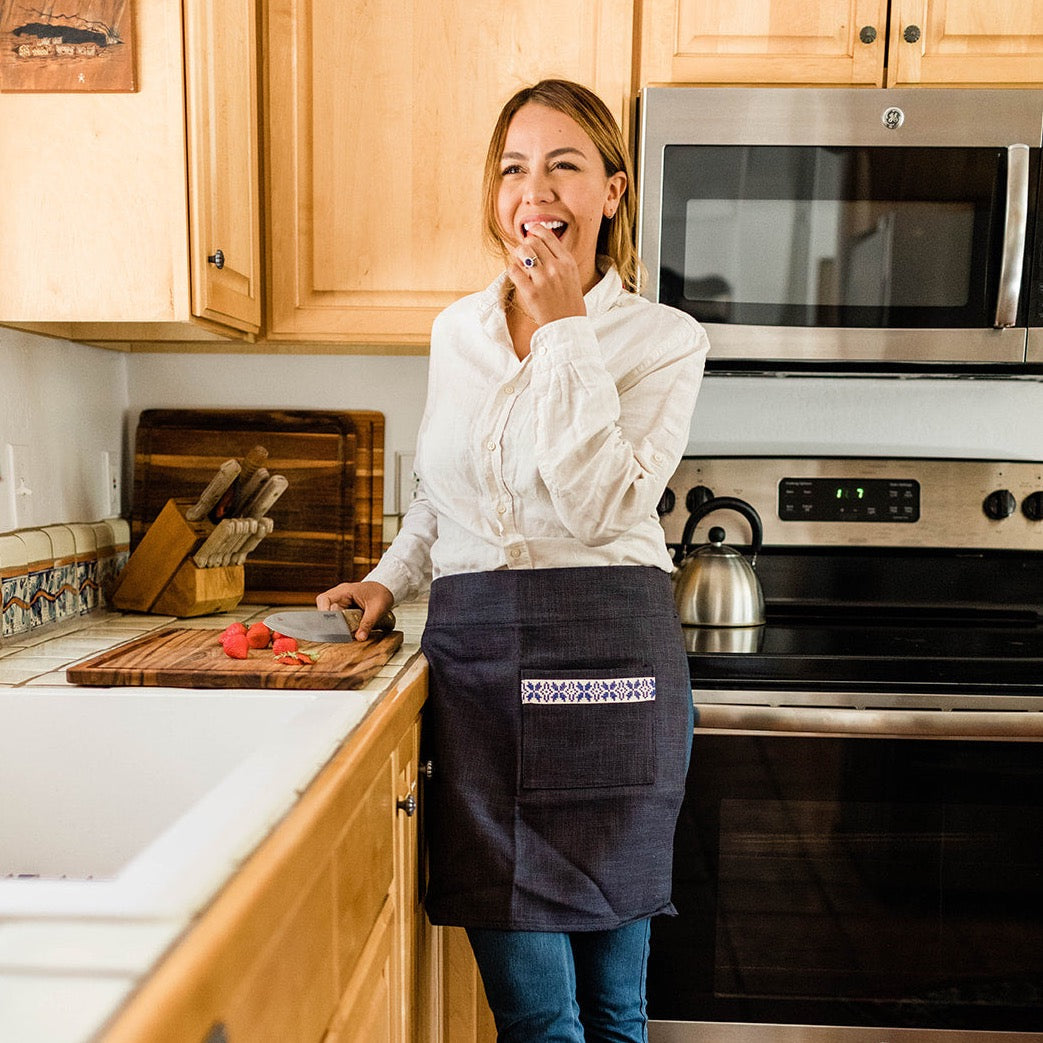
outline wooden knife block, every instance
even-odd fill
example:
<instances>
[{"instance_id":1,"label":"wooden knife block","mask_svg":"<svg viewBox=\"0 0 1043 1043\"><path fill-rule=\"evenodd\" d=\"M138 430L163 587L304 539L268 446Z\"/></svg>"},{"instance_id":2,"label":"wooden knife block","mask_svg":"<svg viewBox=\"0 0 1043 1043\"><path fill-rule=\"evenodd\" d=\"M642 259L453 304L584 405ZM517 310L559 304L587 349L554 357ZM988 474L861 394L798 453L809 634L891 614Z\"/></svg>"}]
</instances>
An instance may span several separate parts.
<instances>
[{"instance_id":1,"label":"wooden knife block","mask_svg":"<svg viewBox=\"0 0 1043 1043\"><path fill-rule=\"evenodd\" d=\"M240 565L198 568L191 558L215 527L206 519L190 522L184 515L195 501L191 499L170 499L151 524L122 571L111 599L112 604L118 609L188 617L232 610L244 596L244 567Z\"/></svg>"}]
</instances>

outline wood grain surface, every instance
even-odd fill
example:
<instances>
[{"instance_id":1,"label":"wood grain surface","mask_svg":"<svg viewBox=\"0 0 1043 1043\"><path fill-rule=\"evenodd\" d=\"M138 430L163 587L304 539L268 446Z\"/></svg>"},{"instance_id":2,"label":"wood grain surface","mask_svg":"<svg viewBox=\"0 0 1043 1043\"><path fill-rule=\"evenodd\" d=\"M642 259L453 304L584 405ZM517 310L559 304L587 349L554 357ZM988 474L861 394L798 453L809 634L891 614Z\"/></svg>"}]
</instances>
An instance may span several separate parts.
<instances>
[{"instance_id":1,"label":"wood grain surface","mask_svg":"<svg viewBox=\"0 0 1043 1043\"><path fill-rule=\"evenodd\" d=\"M137 546L170 497L196 499L225 459L242 457L258 444L270 451L265 465L270 474L284 474L290 485L271 511L275 529L245 561L245 588L250 600L267 604L312 603L316 594L342 581L362 578L379 560L383 545L384 416L372 411L272 410L143 410L137 426L131 527L132 549Z\"/></svg>"},{"instance_id":2,"label":"wood grain surface","mask_svg":"<svg viewBox=\"0 0 1043 1043\"><path fill-rule=\"evenodd\" d=\"M302 642L302 649L320 654L318 660L310 665L283 664L275 660L272 649L250 649L249 659L237 660L226 656L218 640L218 631L211 629L170 628L141 637L66 669L67 679L74 684L209 688L311 689L354 689L366 684L402 645L402 631L392 631L363 642L335 643Z\"/></svg>"}]
</instances>

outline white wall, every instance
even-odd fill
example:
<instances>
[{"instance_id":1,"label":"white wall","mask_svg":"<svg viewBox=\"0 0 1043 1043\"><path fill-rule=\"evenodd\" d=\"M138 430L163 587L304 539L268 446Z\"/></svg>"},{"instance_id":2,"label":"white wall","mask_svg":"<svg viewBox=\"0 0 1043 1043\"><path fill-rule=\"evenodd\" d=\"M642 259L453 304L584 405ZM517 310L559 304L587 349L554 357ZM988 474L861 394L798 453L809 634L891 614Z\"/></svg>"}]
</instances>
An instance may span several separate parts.
<instances>
[{"instance_id":1,"label":"white wall","mask_svg":"<svg viewBox=\"0 0 1043 1043\"><path fill-rule=\"evenodd\" d=\"M127 368L122 354L0 328L0 531L71 521L92 521L120 512L111 510L101 462L102 452L111 452L118 463L123 454L123 417L127 400ZM32 494L16 496L7 445L28 447L27 484Z\"/></svg>"},{"instance_id":2,"label":"white wall","mask_svg":"<svg viewBox=\"0 0 1043 1043\"><path fill-rule=\"evenodd\" d=\"M250 408L377 409L386 416L386 511L393 510L395 452L412 452L425 396L427 357L248 355L122 354L0 329L0 532L25 525L94 519L108 514L98 461L103 451L122 453L123 511L127 512L134 436L139 412L147 408ZM948 379L709 377L705 381L693 422L690 453L904 454L1043 459L1043 382ZM31 522L12 520L6 444L30 445L33 462Z\"/></svg>"}]
</instances>

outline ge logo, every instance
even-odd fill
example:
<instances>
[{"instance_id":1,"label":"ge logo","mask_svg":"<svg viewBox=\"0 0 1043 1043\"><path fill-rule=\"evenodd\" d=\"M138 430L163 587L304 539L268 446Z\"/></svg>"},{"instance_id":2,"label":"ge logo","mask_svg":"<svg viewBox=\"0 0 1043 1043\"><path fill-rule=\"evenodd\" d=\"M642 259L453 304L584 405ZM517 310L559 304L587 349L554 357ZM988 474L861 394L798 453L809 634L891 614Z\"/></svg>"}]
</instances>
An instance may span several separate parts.
<instances>
[{"instance_id":1,"label":"ge logo","mask_svg":"<svg viewBox=\"0 0 1043 1043\"><path fill-rule=\"evenodd\" d=\"M904 122L904 113L899 107L888 107L882 114L882 122L885 127L890 130L897 130Z\"/></svg>"}]
</instances>

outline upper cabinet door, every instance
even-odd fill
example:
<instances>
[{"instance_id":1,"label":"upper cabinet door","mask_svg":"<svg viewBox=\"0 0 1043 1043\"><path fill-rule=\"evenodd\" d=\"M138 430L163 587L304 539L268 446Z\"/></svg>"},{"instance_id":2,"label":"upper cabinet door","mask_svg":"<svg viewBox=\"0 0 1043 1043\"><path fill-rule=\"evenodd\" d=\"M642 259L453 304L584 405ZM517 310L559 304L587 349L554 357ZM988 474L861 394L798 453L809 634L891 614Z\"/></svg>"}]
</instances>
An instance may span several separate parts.
<instances>
[{"instance_id":1,"label":"upper cabinet door","mask_svg":"<svg viewBox=\"0 0 1043 1043\"><path fill-rule=\"evenodd\" d=\"M892 8L888 86L904 86L921 84L1014 85L1043 83L1043 6L1036 0L896 0Z\"/></svg>"},{"instance_id":2,"label":"upper cabinet door","mask_svg":"<svg viewBox=\"0 0 1043 1043\"><path fill-rule=\"evenodd\" d=\"M190 225L192 312L199 317L249 332L258 332L261 321L261 269L259 201L258 47L256 0L184 0Z\"/></svg>"},{"instance_id":3,"label":"upper cabinet door","mask_svg":"<svg viewBox=\"0 0 1043 1043\"><path fill-rule=\"evenodd\" d=\"M349 0L270 0L267 32L270 301L269 338L381 345L426 345L435 314L458 297L487 285L502 265L481 246L480 185L488 138L500 107L517 88L549 75L584 81L601 95L620 119L628 118L633 20L631 0L575 0L565 13L559 0L482 4L469 0L375 4Z\"/></svg>"},{"instance_id":4,"label":"upper cabinet door","mask_svg":"<svg viewBox=\"0 0 1043 1043\"><path fill-rule=\"evenodd\" d=\"M883 86L888 0L831 0L815 3L793 0L644 0L641 30L641 85L654 83L822 85Z\"/></svg>"}]
</instances>

